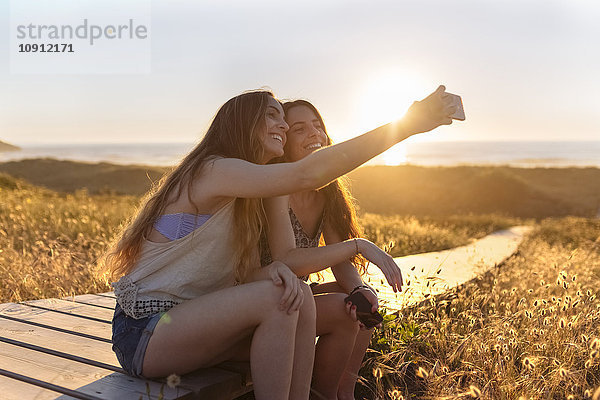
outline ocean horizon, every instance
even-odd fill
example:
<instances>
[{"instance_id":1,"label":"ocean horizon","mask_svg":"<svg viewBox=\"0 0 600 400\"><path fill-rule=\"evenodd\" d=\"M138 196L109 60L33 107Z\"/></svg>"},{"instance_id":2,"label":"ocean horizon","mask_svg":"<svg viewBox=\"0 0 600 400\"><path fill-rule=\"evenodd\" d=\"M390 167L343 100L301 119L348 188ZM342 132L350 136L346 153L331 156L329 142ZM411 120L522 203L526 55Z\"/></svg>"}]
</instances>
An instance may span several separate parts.
<instances>
[{"instance_id":1,"label":"ocean horizon","mask_svg":"<svg viewBox=\"0 0 600 400\"><path fill-rule=\"evenodd\" d=\"M399 144L382 155L370 161L368 165L407 165L430 166L486 165L505 165L519 167L600 167L600 141L543 142L509 141L500 142L480 141L454 142L411 142ZM0 152L0 162L15 161L36 158L49 158L94 163L105 162L126 165L130 164L160 166L170 166L176 164L194 147L195 143L163 143L54 144L22 145L20 151Z\"/></svg>"}]
</instances>

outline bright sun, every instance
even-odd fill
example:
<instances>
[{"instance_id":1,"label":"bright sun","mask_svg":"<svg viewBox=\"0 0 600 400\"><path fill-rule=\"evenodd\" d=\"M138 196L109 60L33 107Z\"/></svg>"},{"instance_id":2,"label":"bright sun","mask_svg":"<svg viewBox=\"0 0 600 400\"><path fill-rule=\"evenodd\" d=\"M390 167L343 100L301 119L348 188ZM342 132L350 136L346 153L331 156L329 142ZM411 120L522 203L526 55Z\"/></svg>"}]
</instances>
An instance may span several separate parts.
<instances>
[{"instance_id":1,"label":"bright sun","mask_svg":"<svg viewBox=\"0 0 600 400\"><path fill-rule=\"evenodd\" d=\"M359 99L357 112L361 131L366 131L381 125L401 118L413 101L426 97L433 89L417 74L401 70L387 70L378 72L368 77L361 86L358 94ZM400 144L385 152L381 157L383 162L387 165L397 165L407 162L406 146Z\"/></svg>"}]
</instances>

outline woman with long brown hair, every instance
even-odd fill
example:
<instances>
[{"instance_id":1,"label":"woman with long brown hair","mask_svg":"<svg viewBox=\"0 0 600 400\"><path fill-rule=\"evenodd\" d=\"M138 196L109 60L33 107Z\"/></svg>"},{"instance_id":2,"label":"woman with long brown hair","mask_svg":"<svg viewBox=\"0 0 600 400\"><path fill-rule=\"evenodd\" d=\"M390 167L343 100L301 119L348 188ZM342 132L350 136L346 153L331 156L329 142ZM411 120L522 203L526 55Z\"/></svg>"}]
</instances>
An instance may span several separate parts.
<instances>
[{"instance_id":1,"label":"woman with long brown hair","mask_svg":"<svg viewBox=\"0 0 600 400\"><path fill-rule=\"evenodd\" d=\"M354 203L343 177L333 181L323 188L294 193L282 199L282 203L287 203L287 209L294 234L295 244L298 248L315 248L322 244L329 247L347 240L355 239L356 248L354 253L341 258L322 259L318 265L300 265L288 262L289 267L298 275L305 278L310 273L318 272L330 266L337 281L311 286L315 297L317 319L316 326L318 339L313 376L313 390L324 399L353 399L358 373L373 331L357 321L356 306L343 300L351 293L360 292L370 301L374 312L378 307L378 298L372 288L362 282L361 277L366 271L365 261L370 261L379 266L394 290L399 290L402 283L401 272L390 256L370 242L360 238L363 233L357 219ZM294 162L304 158L313 152L332 144L321 115L309 101L297 100L284 103L283 107L289 127L284 156L279 162ZM262 264L266 265L273 261L272 251L266 243L262 243ZM286 255L279 252L275 259L286 262Z\"/></svg>"},{"instance_id":2,"label":"woman with long brown hair","mask_svg":"<svg viewBox=\"0 0 600 400\"><path fill-rule=\"evenodd\" d=\"M113 321L113 347L123 367L132 374L150 377L166 376L172 373L182 374L227 360L242 358L250 358L256 398L308 398L314 356L315 308L310 290L284 263L276 262L260 269L258 241L268 222L270 232L276 232L280 216L269 211L277 208L263 206L262 198L270 198L322 187L407 137L450 122L451 109L441 86L436 92L412 106L400 123L386 125L346 142L333 146L293 163L266 165L269 160L282 156L288 128L281 105L270 92L260 91L245 93L226 102L217 113L203 139L147 198L137 214L106 257L106 264L119 280L113 284L118 303ZM318 254L346 252L358 244L347 240ZM298 259L291 255L289 262L293 265Z\"/></svg>"}]
</instances>

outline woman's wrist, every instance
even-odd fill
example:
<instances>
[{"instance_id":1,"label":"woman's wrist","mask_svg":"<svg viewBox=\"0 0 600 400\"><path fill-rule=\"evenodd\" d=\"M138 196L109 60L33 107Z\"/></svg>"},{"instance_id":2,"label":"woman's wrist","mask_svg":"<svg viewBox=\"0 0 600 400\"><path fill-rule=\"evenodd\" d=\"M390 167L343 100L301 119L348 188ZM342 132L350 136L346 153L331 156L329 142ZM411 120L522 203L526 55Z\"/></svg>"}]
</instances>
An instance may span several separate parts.
<instances>
[{"instance_id":1,"label":"woman's wrist","mask_svg":"<svg viewBox=\"0 0 600 400\"><path fill-rule=\"evenodd\" d=\"M357 286L348 294L351 295L357 291L360 290L368 290L375 294L374 290L369 286L364 284L362 284Z\"/></svg>"},{"instance_id":2,"label":"woman's wrist","mask_svg":"<svg viewBox=\"0 0 600 400\"><path fill-rule=\"evenodd\" d=\"M394 129L394 133L396 144L416 134L415 130L410 127L409 121L407 121L407 116L395 122L391 123Z\"/></svg>"}]
</instances>

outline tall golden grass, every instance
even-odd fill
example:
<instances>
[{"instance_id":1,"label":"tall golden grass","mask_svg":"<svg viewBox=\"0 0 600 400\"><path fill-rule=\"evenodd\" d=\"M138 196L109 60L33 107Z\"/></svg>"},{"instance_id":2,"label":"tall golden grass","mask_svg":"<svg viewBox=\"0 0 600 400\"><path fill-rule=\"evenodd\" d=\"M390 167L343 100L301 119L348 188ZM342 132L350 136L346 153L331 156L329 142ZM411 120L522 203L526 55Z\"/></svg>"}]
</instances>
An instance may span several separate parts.
<instances>
[{"instance_id":1,"label":"tall golden grass","mask_svg":"<svg viewBox=\"0 0 600 400\"><path fill-rule=\"evenodd\" d=\"M96 261L105 250L107 244L119 228L119 224L133 212L137 199L130 196L99 195L90 197L84 190L71 194L62 194L33 186L6 176L0 175L0 255L0 302L10 302L49 297L60 297L75 294L109 291L104 279L95 273Z\"/></svg>"},{"instance_id":2,"label":"tall golden grass","mask_svg":"<svg viewBox=\"0 0 600 400\"><path fill-rule=\"evenodd\" d=\"M433 298L386 318L385 327L374 336L368 358L362 371L362 394L368 398L398 398L446 399L467 398L498 399L589 399L600 384L600 244L600 220L567 217L542 221L520 247L518 252L499 267L447 294Z\"/></svg>"}]
</instances>

